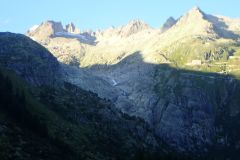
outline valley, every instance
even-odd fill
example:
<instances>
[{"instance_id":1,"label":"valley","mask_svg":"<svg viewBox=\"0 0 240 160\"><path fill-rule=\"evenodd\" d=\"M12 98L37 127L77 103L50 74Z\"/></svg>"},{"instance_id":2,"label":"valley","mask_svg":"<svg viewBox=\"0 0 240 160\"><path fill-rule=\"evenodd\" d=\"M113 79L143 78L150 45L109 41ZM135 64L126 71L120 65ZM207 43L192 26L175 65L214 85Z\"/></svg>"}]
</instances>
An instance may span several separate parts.
<instances>
[{"instance_id":1,"label":"valley","mask_svg":"<svg viewBox=\"0 0 240 160\"><path fill-rule=\"evenodd\" d=\"M36 123L43 124L47 135L42 137L51 148L47 150L37 139L42 136L29 125L24 126L19 132L16 128L22 128L22 124L14 123L20 119L8 118L9 111L3 107L0 116L0 148L6 145L9 150L15 149L9 136L9 142L1 143L1 128L6 128L10 132L26 139L23 133L32 135L34 144L38 144L43 152L29 157L43 159L45 154L57 155L48 159L59 159L64 148L68 149L66 153L68 158L73 159L151 159L229 159L233 160L239 157L240 143L240 84L240 18L233 19L226 17L207 14L198 7L194 7L178 19L170 17L160 28L154 28L140 20L133 20L122 26L94 31L81 31L72 23L63 26L61 22L49 20L34 26L27 31L25 35L5 32L0 33L0 63L4 79L10 79L13 87L19 89L3 88L11 90L9 97L17 97L18 90L23 91L26 99L27 116L36 115ZM25 152L33 152L28 149L17 153L17 158L28 159ZM5 124L4 120L10 121L13 125ZM7 150L5 154L0 152L0 156L11 152ZM30 141L26 144L31 146Z\"/></svg>"},{"instance_id":2,"label":"valley","mask_svg":"<svg viewBox=\"0 0 240 160\"><path fill-rule=\"evenodd\" d=\"M169 18L162 28L154 29L141 20L134 20L125 25L118 27L95 32L87 32L75 34L76 38L57 34L59 30L63 33L68 33L61 24L50 21L42 23L36 30L27 33L27 35L49 49L58 60L63 63L62 68L65 80L82 88L97 93L100 97L108 99L115 104L118 109L127 114L143 118L149 124L156 134L171 146L182 152L197 152L202 151L202 147L212 145L217 134L215 126L216 115L220 112L219 110L228 98L230 102L235 100L230 95L238 95L237 89L239 77L239 61L238 57L239 47L239 28L235 24L239 22L239 19L231 19L219 16L219 17L207 14L197 7L194 7L180 18L176 20ZM51 31L44 38L37 36L44 28L52 26ZM231 104L230 110L231 114L238 115L239 110L236 104ZM211 89L213 93L207 92L207 88ZM78 34L86 37L77 37ZM217 85L222 85L221 90ZM216 100L214 95L218 95Z\"/></svg>"}]
</instances>

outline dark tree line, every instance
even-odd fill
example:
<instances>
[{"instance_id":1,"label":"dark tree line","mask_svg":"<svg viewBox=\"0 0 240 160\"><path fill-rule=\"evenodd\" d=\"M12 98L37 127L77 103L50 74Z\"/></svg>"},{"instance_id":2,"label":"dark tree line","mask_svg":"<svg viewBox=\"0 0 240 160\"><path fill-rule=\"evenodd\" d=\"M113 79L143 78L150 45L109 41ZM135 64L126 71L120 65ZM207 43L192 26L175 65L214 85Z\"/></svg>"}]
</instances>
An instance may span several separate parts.
<instances>
[{"instance_id":1,"label":"dark tree line","mask_svg":"<svg viewBox=\"0 0 240 160\"><path fill-rule=\"evenodd\" d=\"M18 124L22 128L26 129L41 137L46 140L46 142L52 145L53 146L57 147L57 151L63 160L64 159L73 159L73 157L77 157L77 154L73 151L71 147L64 142L61 138L62 137L55 137L55 138L48 134L48 129L46 123L42 120L39 119L38 116L33 114L30 110L33 104L28 103L28 98L25 93L24 90L14 86L14 82L7 76L5 76L0 72L0 112L2 112L6 114L13 122ZM49 152L52 152L51 148ZM50 157L55 155L49 155ZM30 154L32 154L31 151ZM35 147L34 145L33 148Z\"/></svg>"},{"instance_id":2,"label":"dark tree line","mask_svg":"<svg viewBox=\"0 0 240 160\"><path fill-rule=\"evenodd\" d=\"M45 124L41 123L41 122L38 117L34 116L28 109L28 105L26 100L26 96L23 90L19 89L15 87L14 86L11 80L8 76L4 76L0 71L0 109L7 114L10 118L14 120L22 126L31 130L42 136L46 136L47 134L47 128Z\"/></svg>"}]
</instances>

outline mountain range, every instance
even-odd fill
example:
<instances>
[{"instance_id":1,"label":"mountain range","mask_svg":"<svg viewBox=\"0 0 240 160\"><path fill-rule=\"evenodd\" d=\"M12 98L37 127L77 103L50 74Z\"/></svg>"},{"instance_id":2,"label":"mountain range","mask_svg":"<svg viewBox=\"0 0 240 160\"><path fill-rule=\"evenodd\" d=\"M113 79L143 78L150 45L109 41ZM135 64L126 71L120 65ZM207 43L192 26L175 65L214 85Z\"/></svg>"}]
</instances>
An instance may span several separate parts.
<instances>
[{"instance_id":1,"label":"mountain range","mask_svg":"<svg viewBox=\"0 0 240 160\"><path fill-rule=\"evenodd\" d=\"M50 139L56 137L69 146L79 158L86 159L176 159L176 157L186 159L235 159L239 157L240 143L239 129L240 119L240 64L240 18L233 19L226 17L206 14L199 7L194 7L185 14L177 19L170 17L160 28L154 28L140 20L133 20L125 25L96 31L81 31L72 23L63 26L61 22L57 22L50 20L30 28L25 35L6 33L0 33L0 63L6 75L14 74L28 84L22 84L31 91L24 89L36 103L41 103L45 108L43 114L53 113L63 123L63 127L53 118L45 118L48 131ZM60 152L62 144L48 143L56 148L53 152ZM33 110L33 114L40 114Z\"/></svg>"}]
</instances>

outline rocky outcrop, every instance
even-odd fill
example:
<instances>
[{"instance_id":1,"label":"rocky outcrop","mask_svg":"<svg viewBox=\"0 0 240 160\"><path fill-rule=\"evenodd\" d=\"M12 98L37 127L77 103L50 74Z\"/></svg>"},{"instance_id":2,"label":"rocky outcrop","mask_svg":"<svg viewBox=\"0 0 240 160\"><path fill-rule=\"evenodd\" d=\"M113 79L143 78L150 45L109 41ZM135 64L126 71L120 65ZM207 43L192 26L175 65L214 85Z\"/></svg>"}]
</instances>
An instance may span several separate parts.
<instances>
[{"instance_id":1,"label":"rocky outcrop","mask_svg":"<svg viewBox=\"0 0 240 160\"><path fill-rule=\"evenodd\" d=\"M66 27L65 27L67 32L76 34L80 34L80 30L79 29L75 27L75 26L71 21L71 23L66 25Z\"/></svg>"},{"instance_id":2,"label":"rocky outcrop","mask_svg":"<svg viewBox=\"0 0 240 160\"><path fill-rule=\"evenodd\" d=\"M166 21L161 28L161 31L164 32L169 29L174 25L176 24L177 20L176 21L173 17L169 17Z\"/></svg>"},{"instance_id":3,"label":"rocky outcrop","mask_svg":"<svg viewBox=\"0 0 240 160\"><path fill-rule=\"evenodd\" d=\"M53 37L56 33L60 32L64 32L63 26L62 26L61 22L47 21L45 22L44 22L38 26L35 30L29 30L26 35L37 41L42 42L46 42L49 38Z\"/></svg>"},{"instance_id":4,"label":"rocky outcrop","mask_svg":"<svg viewBox=\"0 0 240 160\"><path fill-rule=\"evenodd\" d=\"M127 25L123 26L119 29L119 35L123 37L127 37L134 34L139 32L150 28L150 26L144 22L140 20L134 20L130 21Z\"/></svg>"}]
</instances>

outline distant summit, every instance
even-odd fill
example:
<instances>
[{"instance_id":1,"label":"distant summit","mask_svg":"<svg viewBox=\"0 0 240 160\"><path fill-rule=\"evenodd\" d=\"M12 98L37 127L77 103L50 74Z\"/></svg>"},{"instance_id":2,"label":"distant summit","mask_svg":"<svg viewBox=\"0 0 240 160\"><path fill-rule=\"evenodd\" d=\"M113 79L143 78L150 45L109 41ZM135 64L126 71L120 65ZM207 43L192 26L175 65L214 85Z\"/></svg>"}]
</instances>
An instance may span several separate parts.
<instances>
[{"instance_id":1,"label":"distant summit","mask_svg":"<svg viewBox=\"0 0 240 160\"><path fill-rule=\"evenodd\" d=\"M204 13L199 7L193 7L192 9L187 12L184 16L180 18L176 25L180 30L179 32L184 33L185 36L189 34L194 35L207 35L212 37L225 38L231 38L235 39L238 37L237 33L240 28L235 26L239 26L239 20L229 19L228 20L220 18L217 16L212 15Z\"/></svg>"},{"instance_id":2,"label":"distant summit","mask_svg":"<svg viewBox=\"0 0 240 160\"><path fill-rule=\"evenodd\" d=\"M170 34L168 37L174 39L178 39L183 37L199 35L206 36L214 37L218 37L218 35L215 31L214 28L214 24L213 24L209 21L208 20L205 13L199 8L197 7L193 7L193 8L188 11L188 12L178 19L178 20L174 26L169 30Z\"/></svg>"},{"instance_id":3,"label":"distant summit","mask_svg":"<svg viewBox=\"0 0 240 160\"><path fill-rule=\"evenodd\" d=\"M138 34L144 36L150 34L155 38L164 33L164 43L168 43L168 41L172 41L180 39L184 37L193 36L207 36L213 38L232 38L236 39L238 36L240 28L240 19L233 19L224 17L216 16L204 13L199 7L194 7L177 19L172 18L174 17L169 17L160 29L155 29L149 26L148 24L141 20L130 20L127 24L117 27L112 27L105 30L99 30L95 32L91 31L92 30L81 32L72 22L63 27L61 22L49 21L44 22L39 25L35 25L27 31L27 35L33 39L39 41L44 42L53 37L77 38L82 42L90 44L96 44L95 40L99 42L104 41L113 41L122 39L127 38L142 32L144 34Z\"/></svg>"},{"instance_id":4,"label":"distant summit","mask_svg":"<svg viewBox=\"0 0 240 160\"><path fill-rule=\"evenodd\" d=\"M204 13L198 6L194 6L193 8L189 10L187 14L198 15L204 15Z\"/></svg>"},{"instance_id":5,"label":"distant summit","mask_svg":"<svg viewBox=\"0 0 240 160\"><path fill-rule=\"evenodd\" d=\"M199 21L206 20L204 19L205 17L205 13L198 7L194 7L191 9L184 15L179 19L179 22L183 21L186 22L193 22L197 21L201 20Z\"/></svg>"},{"instance_id":6,"label":"distant summit","mask_svg":"<svg viewBox=\"0 0 240 160\"><path fill-rule=\"evenodd\" d=\"M42 23L37 27L32 27L32 28L28 30L27 35L33 38L34 40L43 41L49 38L59 32L64 32L64 29L61 22L49 21L47 21Z\"/></svg>"},{"instance_id":7,"label":"distant summit","mask_svg":"<svg viewBox=\"0 0 240 160\"><path fill-rule=\"evenodd\" d=\"M143 21L141 20L133 20L131 21L127 24L121 27L120 31L120 35L124 37L127 37L131 35L139 32L143 30L151 28L150 26Z\"/></svg>"},{"instance_id":8,"label":"distant summit","mask_svg":"<svg viewBox=\"0 0 240 160\"><path fill-rule=\"evenodd\" d=\"M67 32L76 34L80 34L80 30L79 29L75 27L75 26L72 22L69 24L67 24L65 28Z\"/></svg>"},{"instance_id":9,"label":"distant summit","mask_svg":"<svg viewBox=\"0 0 240 160\"><path fill-rule=\"evenodd\" d=\"M161 28L161 29L163 32L167 30L172 27L172 26L176 24L177 20L176 21L173 17L169 17L166 21Z\"/></svg>"},{"instance_id":10,"label":"distant summit","mask_svg":"<svg viewBox=\"0 0 240 160\"><path fill-rule=\"evenodd\" d=\"M47 43L50 39L56 37L75 38L85 43L94 43L95 38L93 36L92 38L91 32L85 32L81 33L79 29L75 27L75 26L71 21L71 23L66 25L64 29L63 26L61 22L57 22L50 20L45 22L44 22L39 25L35 25L28 30L26 34L26 35L30 37L34 40L41 42L43 44Z\"/></svg>"}]
</instances>

